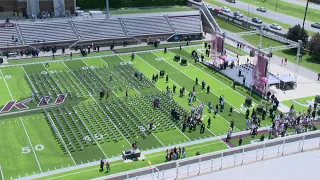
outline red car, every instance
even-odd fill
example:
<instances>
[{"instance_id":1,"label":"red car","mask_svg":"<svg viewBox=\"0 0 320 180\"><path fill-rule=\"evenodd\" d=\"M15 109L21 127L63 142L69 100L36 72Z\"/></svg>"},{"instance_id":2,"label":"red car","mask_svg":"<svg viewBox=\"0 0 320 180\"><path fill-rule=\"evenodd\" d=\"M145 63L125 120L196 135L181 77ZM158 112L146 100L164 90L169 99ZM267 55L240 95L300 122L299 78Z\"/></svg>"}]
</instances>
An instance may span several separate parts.
<instances>
[{"instance_id":1,"label":"red car","mask_svg":"<svg viewBox=\"0 0 320 180\"><path fill-rule=\"evenodd\" d=\"M217 8L215 8L214 11L217 12L222 12L221 9Z\"/></svg>"}]
</instances>

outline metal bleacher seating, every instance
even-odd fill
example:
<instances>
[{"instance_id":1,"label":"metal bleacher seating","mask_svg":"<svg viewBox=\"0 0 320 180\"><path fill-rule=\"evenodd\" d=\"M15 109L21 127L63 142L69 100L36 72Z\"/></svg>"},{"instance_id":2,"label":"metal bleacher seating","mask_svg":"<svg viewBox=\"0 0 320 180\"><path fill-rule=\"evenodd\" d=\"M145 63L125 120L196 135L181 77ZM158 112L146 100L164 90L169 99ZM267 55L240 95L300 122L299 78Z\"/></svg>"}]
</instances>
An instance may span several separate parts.
<instances>
[{"instance_id":1,"label":"metal bleacher seating","mask_svg":"<svg viewBox=\"0 0 320 180\"><path fill-rule=\"evenodd\" d=\"M173 34L174 32L168 23L165 17L163 16L154 16L150 17L128 17L122 18L124 25L127 30L128 34L131 36L147 35L166 34Z\"/></svg>"},{"instance_id":2,"label":"metal bleacher seating","mask_svg":"<svg viewBox=\"0 0 320 180\"><path fill-rule=\"evenodd\" d=\"M19 39L15 27L4 27L0 28L0 47L7 47L9 43L9 46L13 46L14 45L14 41L12 39L12 34L14 37L14 39L17 38ZM20 44L19 40L17 43L16 41L16 45Z\"/></svg>"},{"instance_id":3,"label":"metal bleacher seating","mask_svg":"<svg viewBox=\"0 0 320 180\"><path fill-rule=\"evenodd\" d=\"M27 23L19 24L19 27L22 35L26 44L31 44L41 42L55 42L70 41L77 40L77 38L72 29L68 21L56 21L54 22L47 22Z\"/></svg>"},{"instance_id":4,"label":"metal bleacher seating","mask_svg":"<svg viewBox=\"0 0 320 180\"><path fill-rule=\"evenodd\" d=\"M171 23L179 35L180 34L197 33L201 33L201 19L200 15L194 15L190 16L174 16L168 17Z\"/></svg>"},{"instance_id":5,"label":"metal bleacher seating","mask_svg":"<svg viewBox=\"0 0 320 180\"><path fill-rule=\"evenodd\" d=\"M109 19L98 19L82 20L72 21L79 35L82 40L99 39L115 38L121 37L125 37L125 33L124 33L118 18L111 18Z\"/></svg>"}]
</instances>

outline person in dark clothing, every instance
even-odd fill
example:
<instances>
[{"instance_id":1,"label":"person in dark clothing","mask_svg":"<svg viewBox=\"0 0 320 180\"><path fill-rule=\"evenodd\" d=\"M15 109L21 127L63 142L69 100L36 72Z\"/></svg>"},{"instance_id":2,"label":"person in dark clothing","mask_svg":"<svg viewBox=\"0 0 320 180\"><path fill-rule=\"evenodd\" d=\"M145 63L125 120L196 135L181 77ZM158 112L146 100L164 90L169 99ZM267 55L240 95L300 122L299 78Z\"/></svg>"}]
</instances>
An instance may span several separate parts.
<instances>
[{"instance_id":1,"label":"person in dark clothing","mask_svg":"<svg viewBox=\"0 0 320 180\"><path fill-rule=\"evenodd\" d=\"M200 133L204 133L205 129L205 124L203 123L201 124Z\"/></svg>"},{"instance_id":2,"label":"person in dark clothing","mask_svg":"<svg viewBox=\"0 0 320 180\"><path fill-rule=\"evenodd\" d=\"M169 78L167 73L166 78L166 82L168 82Z\"/></svg>"},{"instance_id":3,"label":"person in dark clothing","mask_svg":"<svg viewBox=\"0 0 320 180\"><path fill-rule=\"evenodd\" d=\"M167 48L165 46L164 50L164 54L168 53L167 52Z\"/></svg>"},{"instance_id":4,"label":"person in dark clothing","mask_svg":"<svg viewBox=\"0 0 320 180\"><path fill-rule=\"evenodd\" d=\"M231 105L229 112L229 116L232 116L233 108Z\"/></svg>"},{"instance_id":5,"label":"person in dark clothing","mask_svg":"<svg viewBox=\"0 0 320 180\"><path fill-rule=\"evenodd\" d=\"M102 100L104 96L104 91L101 91L100 94L100 100Z\"/></svg>"},{"instance_id":6,"label":"person in dark clothing","mask_svg":"<svg viewBox=\"0 0 320 180\"><path fill-rule=\"evenodd\" d=\"M195 84L193 87L193 91L191 92L195 92Z\"/></svg>"},{"instance_id":7,"label":"person in dark clothing","mask_svg":"<svg viewBox=\"0 0 320 180\"><path fill-rule=\"evenodd\" d=\"M204 60L204 56L205 55L201 54L201 59L202 63Z\"/></svg>"},{"instance_id":8,"label":"person in dark clothing","mask_svg":"<svg viewBox=\"0 0 320 180\"><path fill-rule=\"evenodd\" d=\"M126 90L126 99L128 96L128 90Z\"/></svg>"},{"instance_id":9,"label":"person in dark clothing","mask_svg":"<svg viewBox=\"0 0 320 180\"><path fill-rule=\"evenodd\" d=\"M234 121L233 120L230 122L230 126L233 131L234 125Z\"/></svg>"},{"instance_id":10,"label":"person in dark clothing","mask_svg":"<svg viewBox=\"0 0 320 180\"><path fill-rule=\"evenodd\" d=\"M209 43L208 48L209 49L211 49L211 45Z\"/></svg>"},{"instance_id":11,"label":"person in dark clothing","mask_svg":"<svg viewBox=\"0 0 320 180\"><path fill-rule=\"evenodd\" d=\"M320 81L320 73L318 73L318 79L316 80Z\"/></svg>"},{"instance_id":12,"label":"person in dark clothing","mask_svg":"<svg viewBox=\"0 0 320 180\"><path fill-rule=\"evenodd\" d=\"M206 127L210 128L211 124L211 117L209 116L208 120L207 124L208 122L208 126Z\"/></svg>"},{"instance_id":13,"label":"person in dark clothing","mask_svg":"<svg viewBox=\"0 0 320 180\"><path fill-rule=\"evenodd\" d=\"M101 158L100 163L100 171L103 171L104 169L104 160L105 159Z\"/></svg>"},{"instance_id":14,"label":"person in dark clothing","mask_svg":"<svg viewBox=\"0 0 320 180\"><path fill-rule=\"evenodd\" d=\"M207 86L207 92L209 95L210 90L210 86Z\"/></svg>"},{"instance_id":15,"label":"person in dark clothing","mask_svg":"<svg viewBox=\"0 0 320 180\"><path fill-rule=\"evenodd\" d=\"M205 53L209 58L209 51L210 50L206 49Z\"/></svg>"},{"instance_id":16,"label":"person in dark clothing","mask_svg":"<svg viewBox=\"0 0 320 180\"><path fill-rule=\"evenodd\" d=\"M196 78L195 83L197 86L198 84L198 78Z\"/></svg>"},{"instance_id":17,"label":"person in dark clothing","mask_svg":"<svg viewBox=\"0 0 320 180\"><path fill-rule=\"evenodd\" d=\"M242 137L240 137L238 143L239 146L241 146L243 141Z\"/></svg>"},{"instance_id":18,"label":"person in dark clothing","mask_svg":"<svg viewBox=\"0 0 320 180\"><path fill-rule=\"evenodd\" d=\"M135 57L135 53L133 51L131 55L131 60L133 61Z\"/></svg>"},{"instance_id":19,"label":"person in dark clothing","mask_svg":"<svg viewBox=\"0 0 320 180\"><path fill-rule=\"evenodd\" d=\"M249 115L250 113L248 108L246 111L246 119L250 118L249 117Z\"/></svg>"},{"instance_id":20,"label":"person in dark clothing","mask_svg":"<svg viewBox=\"0 0 320 180\"><path fill-rule=\"evenodd\" d=\"M208 44L206 41L204 44L205 49L206 47L207 49Z\"/></svg>"},{"instance_id":21,"label":"person in dark clothing","mask_svg":"<svg viewBox=\"0 0 320 180\"><path fill-rule=\"evenodd\" d=\"M176 86L174 85L173 85L173 92L174 94L176 90Z\"/></svg>"}]
</instances>

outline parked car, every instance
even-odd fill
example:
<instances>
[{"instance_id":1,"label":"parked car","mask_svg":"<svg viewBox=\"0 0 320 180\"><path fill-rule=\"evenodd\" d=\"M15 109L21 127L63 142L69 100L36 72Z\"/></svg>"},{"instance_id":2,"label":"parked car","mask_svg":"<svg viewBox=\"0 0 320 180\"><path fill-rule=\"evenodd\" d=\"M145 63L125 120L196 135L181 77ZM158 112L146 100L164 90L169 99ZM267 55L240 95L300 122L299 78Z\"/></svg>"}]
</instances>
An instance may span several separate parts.
<instances>
[{"instance_id":1,"label":"parked car","mask_svg":"<svg viewBox=\"0 0 320 180\"><path fill-rule=\"evenodd\" d=\"M217 12L222 12L222 10L218 8L215 8L214 11Z\"/></svg>"},{"instance_id":2,"label":"parked car","mask_svg":"<svg viewBox=\"0 0 320 180\"><path fill-rule=\"evenodd\" d=\"M256 17L254 17L253 19L252 17L252 22L260 24L262 24L262 20Z\"/></svg>"},{"instance_id":3,"label":"parked car","mask_svg":"<svg viewBox=\"0 0 320 180\"><path fill-rule=\"evenodd\" d=\"M259 7L258 6L257 11L263 12L267 12L267 9L263 7Z\"/></svg>"},{"instance_id":4,"label":"parked car","mask_svg":"<svg viewBox=\"0 0 320 180\"><path fill-rule=\"evenodd\" d=\"M237 11L235 13L234 11L234 16L237 17L238 17L242 18L243 16L243 14L241 12Z\"/></svg>"},{"instance_id":5,"label":"parked car","mask_svg":"<svg viewBox=\"0 0 320 180\"><path fill-rule=\"evenodd\" d=\"M320 29L320 23L314 23L310 25L312 26L311 27Z\"/></svg>"},{"instance_id":6,"label":"parked car","mask_svg":"<svg viewBox=\"0 0 320 180\"><path fill-rule=\"evenodd\" d=\"M227 7L223 7L222 6L221 11L226 12L231 12L231 10Z\"/></svg>"},{"instance_id":7,"label":"parked car","mask_svg":"<svg viewBox=\"0 0 320 180\"><path fill-rule=\"evenodd\" d=\"M236 1L234 0L225 0L228 2L232 3L236 3Z\"/></svg>"},{"instance_id":8,"label":"parked car","mask_svg":"<svg viewBox=\"0 0 320 180\"><path fill-rule=\"evenodd\" d=\"M213 8L212 5L208 4L206 4L207 8L210 10L214 9Z\"/></svg>"},{"instance_id":9,"label":"parked car","mask_svg":"<svg viewBox=\"0 0 320 180\"><path fill-rule=\"evenodd\" d=\"M275 24L271 24L270 27L272 29L278 30L282 30L282 27L280 25L273 23Z\"/></svg>"}]
</instances>

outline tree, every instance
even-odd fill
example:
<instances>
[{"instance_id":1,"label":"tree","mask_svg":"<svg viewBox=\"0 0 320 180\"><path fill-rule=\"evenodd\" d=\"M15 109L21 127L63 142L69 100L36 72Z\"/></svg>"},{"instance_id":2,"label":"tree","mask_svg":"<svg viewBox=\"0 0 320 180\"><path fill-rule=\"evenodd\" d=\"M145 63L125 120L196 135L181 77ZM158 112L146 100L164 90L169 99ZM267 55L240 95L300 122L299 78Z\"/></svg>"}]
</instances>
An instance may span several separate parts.
<instances>
[{"instance_id":1,"label":"tree","mask_svg":"<svg viewBox=\"0 0 320 180\"><path fill-rule=\"evenodd\" d=\"M314 34L308 44L309 49L310 53L310 54L313 58L314 59L318 62L320 62L320 33L318 32L315 34Z\"/></svg>"},{"instance_id":2,"label":"tree","mask_svg":"<svg viewBox=\"0 0 320 180\"><path fill-rule=\"evenodd\" d=\"M302 28L299 23L298 25L296 25L291 28L290 27L286 35L287 38L293 41L298 42L298 40L302 40L304 46L307 45L308 41L308 36L309 38L307 31L304 29L302 32Z\"/></svg>"}]
</instances>

